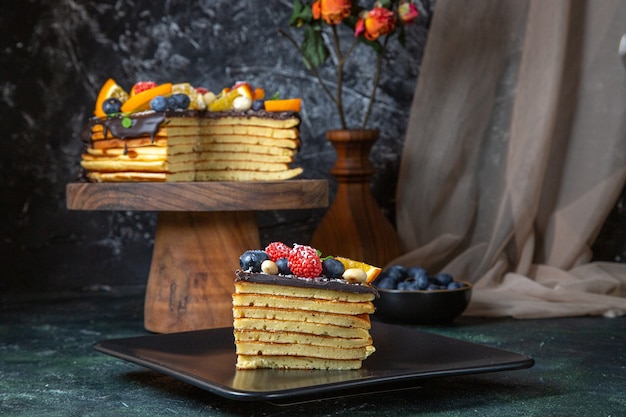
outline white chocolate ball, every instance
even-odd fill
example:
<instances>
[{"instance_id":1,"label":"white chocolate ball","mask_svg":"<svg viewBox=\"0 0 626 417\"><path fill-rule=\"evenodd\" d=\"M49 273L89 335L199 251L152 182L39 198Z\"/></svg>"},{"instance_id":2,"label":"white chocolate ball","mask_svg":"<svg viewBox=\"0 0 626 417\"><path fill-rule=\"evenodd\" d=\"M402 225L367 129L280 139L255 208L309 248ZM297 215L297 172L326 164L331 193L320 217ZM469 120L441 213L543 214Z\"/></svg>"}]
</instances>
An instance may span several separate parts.
<instances>
[{"instance_id":1,"label":"white chocolate ball","mask_svg":"<svg viewBox=\"0 0 626 417\"><path fill-rule=\"evenodd\" d=\"M249 97L243 96L239 96L234 99L233 104L233 108L236 110L249 110L252 106L252 101Z\"/></svg>"},{"instance_id":2,"label":"white chocolate ball","mask_svg":"<svg viewBox=\"0 0 626 417\"><path fill-rule=\"evenodd\" d=\"M344 271L342 278L348 282L361 283L365 283L367 280L367 273L363 270L359 268L349 268Z\"/></svg>"},{"instance_id":3,"label":"white chocolate ball","mask_svg":"<svg viewBox=\"0 0 626 417\"><path fill-rule=\"evenodd\" d=\"M203 100L206 106L210 105L216 99L216 95L212 92L209 91L203 95Z\"/></svg>"},{"instance_id":4,"label":"white chocolate ball","mask_svg":"<svg viewBox=\"0 0 626 417\"><path fill-rule=\"evenodd\" d=\"M268 274L273 275L277 275L278 273L278 268L277 264L273 261L269 260L266 260L262 262L261 267L262 272Z\"/></svg>"}]
</instances>

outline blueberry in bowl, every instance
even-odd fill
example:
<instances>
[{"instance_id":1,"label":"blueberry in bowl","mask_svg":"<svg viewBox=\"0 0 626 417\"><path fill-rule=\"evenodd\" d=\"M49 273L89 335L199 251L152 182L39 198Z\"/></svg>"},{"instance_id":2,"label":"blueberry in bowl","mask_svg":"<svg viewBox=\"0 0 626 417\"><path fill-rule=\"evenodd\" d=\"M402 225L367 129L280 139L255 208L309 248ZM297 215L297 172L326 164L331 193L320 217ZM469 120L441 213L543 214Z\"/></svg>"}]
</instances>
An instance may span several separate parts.
<instances>
[{"instance_id":1,"label":"blueberry in bowl","mask_svg":"<svg viewBox=\"0 0 626 417\"><path fill-rule=\"evenodd\" d=\"M375 316L384 322L402 324L427 325L446 324L450 323L464 312L471 300L472 287L470 283L458 280L449 274L442 272L434 275L428 274L426 270L418 266L406 267L399 265L393 265L383 271L373 283L380 293L380 297L374 301L376 308Z\"/></svg>"}]
</instances>

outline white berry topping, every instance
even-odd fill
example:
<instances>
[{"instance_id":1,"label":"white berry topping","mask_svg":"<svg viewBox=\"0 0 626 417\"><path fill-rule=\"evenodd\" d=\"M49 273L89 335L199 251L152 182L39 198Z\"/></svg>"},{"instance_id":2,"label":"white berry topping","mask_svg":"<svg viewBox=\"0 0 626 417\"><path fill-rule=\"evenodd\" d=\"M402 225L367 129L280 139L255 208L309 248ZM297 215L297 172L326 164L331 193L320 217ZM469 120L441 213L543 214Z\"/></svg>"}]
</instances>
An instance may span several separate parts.
<instances>
[{"instance_id":1,"label":"white berry topping","mask_svg":"<svg viewBox=\"0 0 626 417\"><path fill-rule=\"evenodd\" d=\"M264 260L261 265L261 268L262 272L271 275L277 275L278 273L278 268L277 264L273 261L269 260Z\"/></svg>"},{"instance_id":2,"label":"white berry topping","mask_svg":"<svg viewBox=\"0 0 626 417\"><path fill-rule=\"evenodd\" d=\"M359 268L348 268L343 272L342 278L349 282L359 283L363 283L367 281L367 273L363 270Z\"/></svg>"},{"instance_id":3,"label":"white berry topping","mask_svg":"<svg viewBox=\"0 0 626 417\"><path fill-rule=\"evenodd\" d=\"M243 96L239 96L234 99L233 104L233 108L236 110L249 110L252 106L252 101L250 98Z\"/></svg>"}]
</instances>

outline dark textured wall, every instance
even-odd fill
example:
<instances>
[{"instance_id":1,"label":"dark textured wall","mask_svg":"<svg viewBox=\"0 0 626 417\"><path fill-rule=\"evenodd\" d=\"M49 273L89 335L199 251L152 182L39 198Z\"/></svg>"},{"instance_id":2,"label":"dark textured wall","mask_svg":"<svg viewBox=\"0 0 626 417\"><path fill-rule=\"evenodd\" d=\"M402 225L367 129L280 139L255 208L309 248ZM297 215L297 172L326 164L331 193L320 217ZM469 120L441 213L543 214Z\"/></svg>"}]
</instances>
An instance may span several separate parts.
<instances>
[{"instance_id":1,"label":"dark textured wall","mask_svg":"<svg viewBox=\"0 0 626 417\"><path fill-rule=\"evenodd\" d=\"M156 218L155 213L133 212L82 212L65 210L65 184L76 179L82 144L79 138L80 128L92 111L97 92L109 76L128 90L136 80L186 82L218 90L242 79L286 97L301 96L304 100L302 132L303 146L297 162L305 168L304 178L328 178L336 154L324 138L325 129L339 127L335 113L288 41L276 33L278 27L286 28L290 13L290 0L250 1L245 0L161 1L137 0L100 1L72 0L25 0L0 4L0 61L0 175L1 217L0 291L73 289L99 285L144 284L148 272ZM372 152L372 160L378 171L372 182L374 194L387 215L393 220L393 197L406 123L434 1L419 1L422 18L409 32L405 51L394 43L387 63L370 126L381 128L382 136ZM262 241L281 239L288 241L307 241L324 211L315 210L298 212L269 212L259 215ZM367 93L364 82L372 75L373 53L361 48L357 58L348 64L345 96L351 121L359 121ZM611 260L625 258L623 197L600 238L598 257ZM322 70L322 75L330 80L332 71Z\"/></svg>"}]
</instances>

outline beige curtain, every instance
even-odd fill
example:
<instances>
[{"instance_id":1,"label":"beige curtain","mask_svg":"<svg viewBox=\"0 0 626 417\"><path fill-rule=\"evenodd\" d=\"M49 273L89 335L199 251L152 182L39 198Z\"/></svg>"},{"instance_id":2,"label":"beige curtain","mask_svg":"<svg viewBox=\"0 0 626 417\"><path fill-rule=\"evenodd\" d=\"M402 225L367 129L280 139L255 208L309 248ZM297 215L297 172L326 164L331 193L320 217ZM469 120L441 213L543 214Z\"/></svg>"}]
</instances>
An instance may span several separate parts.
<instances>
[{"instance_id":1,"label":"beige curtain","mask_svg":"<svg viewBox=\"0 0 626 417\"><path fill-rule=\"evenodd\" d=\"M592 263L590 247L626 183L626 70L618 55L619 42L626 29L626 4L621 0L586 1L582 0L438 0L412 105L397 191L397 223L404 254L392 263L423 266L434 272L444 270L474 283L474 296L466 314L479 316L548 317L587 315L621 316L626 313L626 263Z\"/></svg>"}]
</instances>

